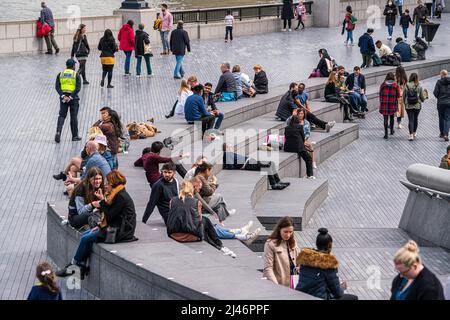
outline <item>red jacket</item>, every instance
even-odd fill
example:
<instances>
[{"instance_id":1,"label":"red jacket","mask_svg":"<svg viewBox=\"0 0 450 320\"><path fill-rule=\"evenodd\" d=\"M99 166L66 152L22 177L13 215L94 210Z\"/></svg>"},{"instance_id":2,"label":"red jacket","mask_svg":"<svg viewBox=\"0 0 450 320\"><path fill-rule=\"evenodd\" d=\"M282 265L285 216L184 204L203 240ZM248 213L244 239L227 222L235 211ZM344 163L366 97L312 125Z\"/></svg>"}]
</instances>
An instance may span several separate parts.
<instances>
[{"instance_id":1,"label":"red jacket","mask_svg":"<svg viewBox=\"0 0 450 320\"><path fill-rule=\"evenodd\" d=\"M120 43L120 50L125 51L133 51L135 47L135 37L134 32L131 26L127 24L124 24L120 30L118 34L118 39Z\"/></svg>"},{"instance_id":2,"label":"red jacket","mask_svg":"<svg viewBox=\"0 0 450 320\"><path fill-rule=\"evenodd\" d=\"M379 97L380 101L379 112L383 115L392 115L397 112L398 106L398 101L401 97L400 96L400 87L395 83L388 83L384 82L380 88Z\"/></svg>"}]
</instances>

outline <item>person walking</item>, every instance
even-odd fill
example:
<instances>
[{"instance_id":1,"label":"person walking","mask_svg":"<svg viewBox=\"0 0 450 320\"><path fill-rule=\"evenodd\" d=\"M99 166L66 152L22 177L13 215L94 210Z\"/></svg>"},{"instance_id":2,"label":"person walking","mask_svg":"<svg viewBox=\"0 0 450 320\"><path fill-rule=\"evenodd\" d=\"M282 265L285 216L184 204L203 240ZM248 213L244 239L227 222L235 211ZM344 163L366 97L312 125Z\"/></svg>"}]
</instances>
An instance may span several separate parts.
<instances>
[{"instance_id":1,"label":"person walking","mask_svg":"<svg viewBox=\"0 0 450 320\"><path fill-rule=\"evenodd\" d=\"M403 8L404 0L395 0L395 4L398 10L398 13L400 17L403 13Z\"/></svg>"},{"instance_id":2,"label":"person walking","mask_svg":"<svg viewBox=\"0 0 450 320\"><path fill-rule=\"evenodd\" d=\"M294 19L293 2L293 0L283 0L282 12L281 13L281 18L283 21L283 27L282 31L286 31L286 27L290 28L287 30L292 31L292 19Z\"/></svg>"},{"instance_id":3,"label":"person walking","mask_svg":"<svg viewBox=\"0 0 450 320\"><path fill-rule=\"evenodd\" d=\"M396 69L395 73L395 77L397 85L400 87L400 96L403 96L403 92L405 89L406 85L408 81L407 75L405 70L402 66L398 66ZM403 101L403 99L399 99L398 102L398 110L396 114L397 120L397 128L400 129L402 128L401 124L402 118L404 118L406 112L405 109L405 105Z\"/></svg>"},{"instance_id":4,"label":"person walking","mask_svg":"<svg viewBox=\"0 0 450 320\"><path fill-rule=\"evenodd\" d=\"M291 217L284 217L279 220L276 226L266 242L264 246L264 263L263 276L274 283L288 287L290 287L290 276L295 274L296 269L295 260L299 252L299 249L296 242L294 234L294 223Z\"/></svg>"},{"instance_id":5,"label":"person walking","mask_svg":"<svg viewBox=\"0 0 450 320\"><path fill-rule=\"evenodd\" d=\"M98 48L101 52L100 56L102 67L103 72L102 73L102 79L100 84L103 88L104 84L105 77L108 76L108 83L107 88L111 88L115 87L111 85L113 73L113 69L115 64L115 52L119 51L112 32L110 29L109 29L105 29L104 36L100 39L99 43Z\"/></svg>"},{"instance_id":6,"label":"person walking","mask_svg":"<svg viewBox=\"0 0 450 320\"><path fill-rule=\"evenodd\" d=\"M407 41L409 25L414 25L410 15L409 14L409 9L406 9L404 13L401 15L400 22L405 40L406 41Z\"/></svg>"},{"instance_id":7,"label":"person walking","mask_svg":"<svg viewBox=\"0 0 450 320\"><path fill-rule=\"evenodd\" d=\"M409 82L407 83L404 91L402 97L408 117L409 123L409 141L416 139L418 123L418 118L421 108L422 102L424 102L427 97L426 91L421 87L417 73L412 73L409 78Z\"/></svg>"},{"instance_id":8,"label":"person walking","mask_svg":"<svg viewBox=\"0 0 450 320\"><path fill-rule=\"evenodd\" d=\"M152 73L151 63L150 59L153 55L151 50L149 34L144 31L145 25L141 23L136 31L135 36L135 45L136 67L136 77L141 77L141 69L142 59L144 59L146 64L147 72L147 76L151 77Z\"/></svg>"},{"instance_id":9,"label":"person walking","mask_svg":"<svg viewBox=\"0 0 450 320\"><path fill-rule=\"evenodd\" d=\"M443 287L439 280L427 267L423 265L422 260L419 254L419 249L417 243L410 239L403 247L399 249L393 259L395 268L398 274L393 280L391 288L391 296L390 300L445 300Z\"/></svg>"},{"instance_id":10,"label":"person walking","mask_svg":"<svg viewBox=\"0 0 450 320\"><path fill-rule=\"evenodd\" d=\"M439 120L439 127L440 133L439 138L443 138L447 143L449 140L448 135L450 127L450 80L447 69L440 72L440 78L437 82L434 89L433 93L437 101L437 105Z\"/></svg>"},{"instance_id":11,"label":"person walking","mask_svg":"<svg viewBox=\"0 0 450 320\"><path fill-rule=\"evenodd\" d=\"M124 52L126 57L124 66L125 72L125 76L129 76L131 75L130 71L131 55L135 47L135 38L133 28L134 24L134 20L127 20L129 21L120 28L118 35L118 40L120 44L120 49Z\"/></svg>"},{"instance_id":12,"label":"person walking","mask_svg":"<svg viewBox=\"0 0 450 320\"><path fill-rule=\"evenodd\" d=\"M56 80L55 87L60 99L60 108L55 138L55 143L60 143L60 139L62 130L67 114L70 108L70 122L72 137L72 141L79 141L82 139L78 135L78 118L77 120L79 105L79 99L78 94L81 89L81 77L75 70L76 61L72 59L68 59L66 62L66 69L57 75Z\"/></svg>"},{"instance_id":13,"label":"person walking","mask_svg":"<svg viewBox=\"0 0 450 320\"><path fill-rule=\"evenodd\" d=\"M46 54L52 54L53 52L53 46L56 54L58 54L60 50L54 36L55 24L53 14L50 8L47 7L46 2L41 2L41 6L40 19L42 23L46 23L51 27L51 31L45 36L44 37L46 43L47 49Z\"/></svg>"},{"instance_id":14,"label":"person walking","mask_svg":"<svg viewBox=\"0 0 450 320\"><path fill-rule=\"evenodd\" d=\"M231 10L229 10L228 9L227 14L224 19L225 27L225 42L228 42L228 34L230 37L230 42L234 41L233 40L233 28L234 20L235 20L232 14L231 15Z\"/></svg>"},{"instance_id":15,"label":"person walking","mask_svg":"<svg viewBox=\"0 0 450 320\"><path fill-rule=\"evenodd\" d=\"M180 20L177 24L177 29L171 33L170 42L170 49L175 56L176 60L176 65L174 71L174 79L180 79L184 77L185 73L182 65L186 51L191 52L189 35L183 28L184 23Z\"/></svg>"},{"instance_id":16,"label":"person walking","mask_svg":"<svg viewBox=\"0 0 450 320\"><path fill-rule=\"evenodd\" d=\"M351 6L347 6L346 13L344 20L343 19L342 36L344 33L344 31L347 31L347 38L345 42L344 41L345 45L349 44L353 46L353 32L356 26L357 19L353 15Z\"/></svg>"},{"instance_id":17,"label":"person walking","mask_svg":"<svg viewBox=\"0 0 450 320\"><path fill-rule=\"evenodd\" d=\"M397 8L393 2L393 0L388 0L384 10L383 14L385 17L385 25L387 26L388 30L388 40L392 40L392 37L394 26L396 22L396 17L398 13Z\"/></svg>"},{"instance_id":18,"label":"person walking","mask_svg":"<svg viewBox=\"0 0 450 320\"><path fill-rule=\"evenodd\" d=\"M160 55L169 55L170 51L169 40L168 41L169 34L172 29L173 25L173 17L171 13L169 12L167 4L162 4L161 7L161 11L159 17L161 20L161 25L160 34L161 40L163 47L163 51Z\"/></svg>"},{"instance_id":19,"label":"person walking","mask_svg":"<svg viewBox=\"0 0 450 320\"><path fill-rule=\"evenodd\" d=\"M361 66L361 68L366 68L370 67L371 62L373 54L376 52L375 47L373 39L371 35L373 34L374 30L375 29L369 28L368 28L366 32L359 39L358 43L358 47L360 47L360 51L362 55L363 62Z\"/></svg>"},{"instance_id":20,"label":"person walking","mask_svg":"<svg viewBox=\"0 0 450 320\"><path fill-rule=\"evenodd\" d=\"M419 5L414 9L413 14L413 22L415 26L415 35L414 40L418 37L420 25L421 23L425 23L428 15L428 11L426 7L423 5L422 0L418 0L417 4ZM424 38L424 32L422 27L422 33L421 37Z\"/></svg>"},{"instance_id":21,"label":"person walking","mask_svg":"<svg viewBox=\"0 0 450 320\"><path fill-rule=\"evenodd\" d=\"M57 300L63 300L60 288L58 286L55 280L55 273L51 265L47 262L43 262L38 264L36 268L36 277L39 281L39 284L33 286L28 296L27 300L36 300L40 301L44 300L48 300L52 301Z\"/></svg>"},{"instance_id":22,"label":"person walking","mask_svg":"<svg viewBox=\"0 0 450 320\"><path fill-rule=\"evenodd\" d=\"M307 12L305 7L302 1L299 1L299 2L295 9L294 15L295 17L298 21L297 28L296 26L295 30L298 30L300 25L302 25L302 29L301 30L305 29L306 13Z\"/></svg>"},{"instance_id":23,"label":"person walking","mask_svg":"<svg viewBox=\"0 0 450 320\"><path fill-rule=\"evenodd\" d=\"M84 86L89 84L86 77L86 64L88 56L90 52L90 49L86 34L87 32L87 26L81 23L74 36L72 49L71 54L72 60L75 56L79 63L79 68L78 72L83 80Z\"/></svg>"},{"instance_id":24,"label":"person walking","mask_svg":"<svg viewBox=\"0 0 450 320\"><path fill-rule=\"evenodd\" d=\"M390 132L392 136L394 132L394 115L398 108L398 100L401 98L400 93L400 88L395 82L395 77L394 73L390 72L386 76L385 80L380 87L379 96L380 101L379 112L383 115L384 119L384 139L388 139L388 120L389 122Z\"/></svg>"}]
</instances>

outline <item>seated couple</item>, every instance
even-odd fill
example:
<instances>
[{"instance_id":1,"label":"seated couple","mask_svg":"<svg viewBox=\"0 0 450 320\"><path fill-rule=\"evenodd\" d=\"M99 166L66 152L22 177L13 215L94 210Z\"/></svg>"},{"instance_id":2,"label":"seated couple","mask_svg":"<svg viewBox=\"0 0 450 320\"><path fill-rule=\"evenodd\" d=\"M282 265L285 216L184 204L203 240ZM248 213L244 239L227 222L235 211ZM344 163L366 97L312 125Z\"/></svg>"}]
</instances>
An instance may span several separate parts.
<instances>
[{"instance_id":1,"label":"seated couple","mask_svg":"<svg viewBox=\"0 0 450 320\"><path fill-rule=\"evenodd\" d=\"M366 94L366 85L365 78L363 74L361 74L361 69L359 66L355 66L352 74L348 74L343 66L339 66L337 69L336 79L336 85L340 93L350 101L352 113L356 115L360 118L365 118L365 112L369 112L367 106L368 102Z\"/></svg>"},{"instance_id":2,"label":"seated couple","mask_svg":"<svg viewBox=\"0 0 450 320\"><path fill-rule=\"evenodd\" d=\"M275 115L278 120L285 121L292 115L294 110L298 108L303 108L306 112L306 119L311 123L319 127L327 132L334 126L335 122L333 121L329 122L325 122L319 119L311 112L311 108L309 102L309 97L305 90L305 84L302 83L298 84L294 82L290 84L289 89L282 97L279 104Z\"/></svg>"},{"instance_id":3,"label":"seated couple","mask_svg":"<svg viewBox=\"0 0 450 320\"><path fill-rule=\"evenodd\" d=\"M87 220L91 229L82 233L79 245L74 257L68 265L56 273L57 276L64 277L74 274L73 265L81 269L81 279L90 272L87 263L91 253L93 244L97 242L105 242L110 243L127 242L139 240L134 236L136 225L136 216L134 204L132 199L125 189L126 179L124 175L117 170L111 171L106 177L107 183L106 187L100 170L93 168L89 172L86 178L77 187L69 204L69 220L71 225L78 226L85 224ZM85 217L96 213L94 211L98 211L98 219L93 219L90 221Z\"/></svg>"}]
</instances>

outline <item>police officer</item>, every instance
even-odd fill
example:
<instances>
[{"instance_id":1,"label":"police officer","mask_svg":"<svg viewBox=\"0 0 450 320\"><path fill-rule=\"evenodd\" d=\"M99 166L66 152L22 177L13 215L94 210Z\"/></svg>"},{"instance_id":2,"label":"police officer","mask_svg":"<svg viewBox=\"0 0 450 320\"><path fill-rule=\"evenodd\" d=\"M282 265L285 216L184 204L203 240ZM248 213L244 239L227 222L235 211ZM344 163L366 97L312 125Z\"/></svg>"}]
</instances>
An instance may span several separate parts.
<instances>
[{"instance_id":1,"label":"police officer","mask_svg":"<svg viewBox=\"0 0 450 320\"><path fill-rule=\"evenodd\" d=\"M78 135L78 120L77 118L79 106L79 99L78 94L81 88L81 77L75 70L76 61L72 59L66 60L66 69L57 75L55 86L60 98L60 108L55 138L55 142L59 144L62 129L68 112L70 108L70 123L72 135L72 141L79 141L82 139Z\"/></svg>"}]
</instances>

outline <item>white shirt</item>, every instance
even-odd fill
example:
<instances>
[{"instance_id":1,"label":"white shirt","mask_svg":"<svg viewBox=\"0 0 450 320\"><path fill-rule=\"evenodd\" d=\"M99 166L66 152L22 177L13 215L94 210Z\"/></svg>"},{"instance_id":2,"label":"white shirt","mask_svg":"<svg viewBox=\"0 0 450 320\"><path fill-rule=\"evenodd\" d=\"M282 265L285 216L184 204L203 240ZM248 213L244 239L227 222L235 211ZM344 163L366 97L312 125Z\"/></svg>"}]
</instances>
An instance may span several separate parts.
<instances>
[{"instance_id":1,"label":"white shirt","mask_svg":"<svg viewBox=\"0 0 450 320\"><path fill-rule=\"evenodd\" d=\"M243 73L241 73L241 77L242 85L248 88L249 87L251 86L251 82L250 78L247 74Z\"/></svg>"},{"instance_id":2,"label":"white shirt","mask_svg":"<svg viewBox=\"0 0 450 320\"><path fill-rule=\"evenodd\" d=\"M224 20L225 24L225 26L227 26L232 27L234 22L234 17L231 15L226 15Z\"/></svg>"},{"instance_id":3,"label":"white shirt","mask_svg":"<svg viewBox=\"0 0 450 320\"><path fill-rule=\"evenodd\" d=\"M382 44L379 50L379 53L380 57L392 54L392 50L387 45L383 44Z\"/></svg>"},{"instance_id":4,"label":"white shirt","mask_svg":"<svg viewBox=\"0 0 450 320\"><path fill-rule=\"evenodd\" d=\"M175 109L175 115L180 116L184 116L184 109L185 103L188 97L192 95L194 93L190 90L186 91L184 91L180 94L182 95L177 95L178 101L178 102Z\"/></svg>"}]
</instances>

